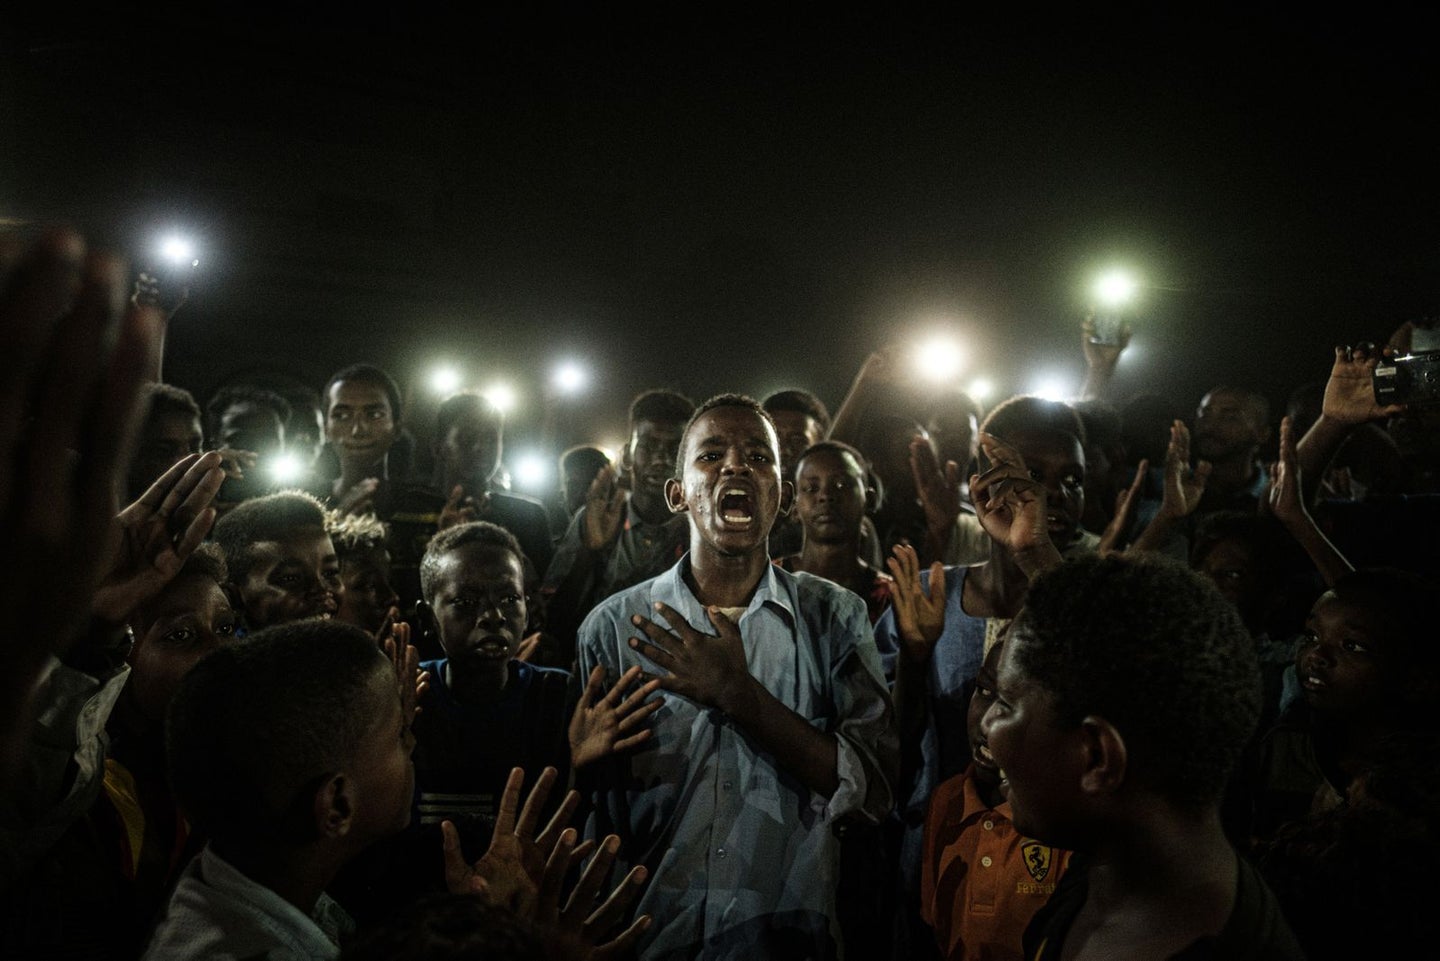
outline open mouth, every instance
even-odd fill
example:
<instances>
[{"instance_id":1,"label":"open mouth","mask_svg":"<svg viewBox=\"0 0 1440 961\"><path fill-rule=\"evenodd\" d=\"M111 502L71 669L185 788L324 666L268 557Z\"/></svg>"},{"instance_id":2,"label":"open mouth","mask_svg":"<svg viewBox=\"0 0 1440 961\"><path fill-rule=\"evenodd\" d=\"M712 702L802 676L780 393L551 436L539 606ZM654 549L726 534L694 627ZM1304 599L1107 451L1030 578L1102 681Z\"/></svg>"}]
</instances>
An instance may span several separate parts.
<instances>
[{"instance_id":1,"label":"open mouth","mask_svg":"<svg viewBox=\"0 0 1440 961\"><path fill-rule=\"evenodd\" d=\"M752 523L755 517L754 500L750 491L737 487L729 487L724 490L720 499L720 517L726 525L743 527Z\"/></svg>"},{"instance_id":2,"label":"open mouth","mask_svg":"<svg viewBox=\"0 0 1440 961\"><path fill-rule=\"evenodd\" d=\"M974 745L973 754L973 759L977 766L991 769L999 771L999 767L994 757L987 744L983 742L978 742Z\"/></svg>"},{"instance_id":3,"label":"open mouth","mask_svg":"<svg viewBox=\"0 0 1440 961\"><path fill-rule=\"evenodd\" d=\"M1301 685L1303 689L1310 691L1320 691L1325 690L1328 686L1327 682L1316 674L1310 673L1306 673L1301 675Z\"/></svg>"},{"instance_id":4,"label":"open mouth","mask_svg":"<svg viewBox=\"0 0 1440 961\"><path fill-rule=\"evenodd\" d=\"M1067 516L1054 512L1049 512L1047 515L1047 523L1049 532L1061 532L1069 530L1073 525L1071 521Z\"/></svg>"},{"instance_id":5,"label":"open mouth","mask_svg":"<svg viewBox=\"0 0 1440 961\"><path fill-rule=\"evenodd\" d=\"M488 660L495 660L508 659L510 655L510 646L508 640L500 636L487 636L471 647L470 652L473 656Z\"/></svg>"}]
</instances>

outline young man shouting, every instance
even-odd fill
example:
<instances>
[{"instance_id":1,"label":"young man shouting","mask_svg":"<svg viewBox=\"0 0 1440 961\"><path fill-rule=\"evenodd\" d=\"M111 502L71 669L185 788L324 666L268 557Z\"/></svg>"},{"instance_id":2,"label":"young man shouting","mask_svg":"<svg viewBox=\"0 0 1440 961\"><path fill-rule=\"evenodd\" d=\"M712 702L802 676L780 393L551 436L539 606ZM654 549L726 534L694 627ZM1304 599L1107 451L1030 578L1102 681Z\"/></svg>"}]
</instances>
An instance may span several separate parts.
<instances>
[{"instance_id":1,"label":"young man shouting","mask_svg":"<svg viewBox=\"0 0 1440 961\"><path fill-rule=\"evenodd\" d=\"M671 570L608 599L587 618L578 636L581 677L600 665L612 684L634 665L659 676L664 704L654 715L648 742L593 768L594 834L620 833L625 856L648 867L651 881L638 909L657 918L640 945L642 958L834 958L839 954L835 901L839 846L836 823L877 820L889 811L897 751L892 712L863 601L828 581L804 574L792 575L770 564L766 540L779 512L790 508L794 491L781 477L776 431L768 414L750 398L722 394L700 406L682 434L675 475L664 487L669 510L689 517L690 551Z\"/></svg>"}]
</instances>

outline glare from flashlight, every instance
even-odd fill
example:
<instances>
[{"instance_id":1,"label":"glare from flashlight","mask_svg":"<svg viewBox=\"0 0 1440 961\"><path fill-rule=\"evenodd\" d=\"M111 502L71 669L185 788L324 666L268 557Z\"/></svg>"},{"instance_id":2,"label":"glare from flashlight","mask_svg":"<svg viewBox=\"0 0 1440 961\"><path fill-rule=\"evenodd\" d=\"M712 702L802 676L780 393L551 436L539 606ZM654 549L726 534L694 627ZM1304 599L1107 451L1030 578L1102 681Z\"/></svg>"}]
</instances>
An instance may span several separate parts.
<instances>
[{"instance_id":1,"label":"glare from flashlight","mask_svg":"<svg viewBox=\"0 0 1440 961\"><path fill-rule=\"evenodd\" d=\"M943 337L937 337L918 345L915 354L915 360L918 371L924 378L937 382L944 382L952 379L958 374L963 362L963 354L959 347L953 340Z\"/></svg>"},{"instance_id":2,"label":"glare from flashlight","mask_svg":"<svg viewBox=\"0 0 1440 961\"><path fill-rule=\"evenodd\" d=\"M1069 379L1060 374L1042 374L1033 381L1028 392L1043 399L1053 401L1069 401L1074 395Z\"/></svg>"},{"instance_id":3,"label":"glare from flashlight","mask_svg":"<svg viewBox=\"0 0 1440 961\"><path fill-rule=\"evenodd\" d=\"M432 371L430 377L431 388L438 394L445 395L451 394L458 390L461 385L461 374L456 368L449 366L441 366Z\"/></svg>"},{"instance_id":4,"label":"glare from flashlight","mask_svg":"<svg viewBox=\"0 0 1440 961\"><path fill-rule=\"evenodd\" d=\"M550 468L545 458L533 453L528 453L519 457L515 463L514 478L517 485L523 488L531 490L540 490L549 479Z\"/></svg>"},{"instance_id":5,"label":"glare from flashlight","mask_svg":"<svg viewBox=\"0 0 1440 961\"><path fill-rule=\"evenodd\" d=\"M588 379L585 369L578 363L571 361L563 363L556 368L553 375L553 384L560 393L570 395L578 393L585 385Z\"/></svg>"},{"instance_id":6,"label":"glare from flashlight","mask_svg":"<svg viewBox=\"0 0 1440 961\"><path fill-rule=\"evenodd\" d=\"M1099 304L1108 307L1120 307L1130 302L1134 296L1138 285L1132 276L1122 270L1111 270L1100 276L1095 285L1094 291Z\"/></svg>"},{"instance_id":7,"label":"glare from flashlight","mask_svg":"<svg viewBox=\"0 0 1440 961\"><path fill-rule=\"evenodd\" d=\"M188 263L191 267L198 266L199 262L196 258L193 244L188 240L178 235L171 235L162 241L160 247L160 253L162 257L174 264L181 265Z\"/></svg>"},{"instance_id":8,"label":"glare from flashlight","mask_svg":"<svg viewBox=\"0 0 1440 961\"><path fill-rule=\"evenodd\" d=\"M278 484L285 485L296 483L304 478L306 471L300 458L293 454L286 453L280 455L273 460L269 467L269 472L273 481Z\"/></svg>"},{"instance_id":9,"label":"glare from flashlight","mask_svg":"<svg viewBox=\"0 0 1440 961\"><path fill-rule=\"evenodd\" d=\"M501 414L508 414L515 406L517 398L514 389L507 384L499 383L492 385L482 393Z\"/></svg>"},{"instance_id":10,"label":"glare from flashlight","mask_svg":"<svg viewBox=\"0 0 1440 961\"><path fill-rule=\"evenodd\" d=\"M969 383L966 388L966 392L974 401L983 402L994 394L994 385L991 380L984 378L977 378Z\"/></svg>"}]
</instances>

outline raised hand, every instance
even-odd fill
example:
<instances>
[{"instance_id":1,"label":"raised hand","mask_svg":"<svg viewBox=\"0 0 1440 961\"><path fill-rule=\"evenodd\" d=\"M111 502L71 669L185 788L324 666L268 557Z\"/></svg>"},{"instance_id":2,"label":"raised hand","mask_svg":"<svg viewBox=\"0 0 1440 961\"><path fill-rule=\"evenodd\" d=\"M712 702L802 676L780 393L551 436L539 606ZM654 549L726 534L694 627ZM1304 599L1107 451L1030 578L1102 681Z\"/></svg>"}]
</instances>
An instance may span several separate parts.
<instances>
[{"instance_id":1,"label":"raised hand","mask_svg":"<svg viewBox=\"0 0 1440 961\"><path fill-rule=\"evenodd\" d=\"M625 509L625 492L619 483L617 471L613 465L607 464L599 471L589 487L586 498L585 515L582 534L585 546L591 550L600 550L612 542L619 534L623 521Z\"/></svg>"},{"instance_id":2,"label":"raised hand","mask_svg":"<svg viewBox=\"0 0 1440 961\"><path fill-rule=\"evenodd\" d=\"M56 231L24 249L10 243L0 253L4 268L0 284L0 341L5 347L8 373L0 382L0 539L8 559L0 585L0 608L36 612L43 622L34 630L12 632L0 651L0 779L16 756L35 683L51 657L71 647L90 613L94 588L112 565L117 488L123 479L138 423L138 404L146 371L155 370L163 320L155 309L125 311L126 269L121 260L88 251L79 235Z\"/></svg>"},{"instance_id":3,"label":"raised hand","mask_svg":"<svg viewBox=\"0 0 1440 961\"><path fill-rule=\"evenodd\" d=\"M708 608L707 612L719 635L703 634L691 627L682 615L658 601L653 608L670 626L671 631L639 615L632 616L632 623L644 633L646 640L630 637L629 645L668 673L658 678L660 686L698 703L733 714L732 707L740 703L753 679L748 667L738 626L716 608Z\"/></svg>"},{"instance_id":4,"label":"raised hand","mask_svg":"<svg viewBox=\"0 0 1440 961\"><path fill-rule=\"evenodd\" d=\"M1304 505L1300 490L1300 472L1297 462L1298 458L1290 417L1286 416L1281 421L1279 437L1279 460L1271 466L1267 495L1261 502L1287 529L1291 530L1310 523L1310 517Z\"/></svg>"},{"instance_id":5,"label":"raised hand","mask_svg":"<svg viewBox=\"0 0 1440 961\"><path fill-rule=\"evenodd\" d=\"M1098 330L1093 314L1087 316L1082 324L1082 349L1088 367L1114 369L1121 355L1128 346L1132 336L1132 329L1128 320L1121 320L1116 344L1097 343L1094 339Z\"/></svg>"},{"instance_id":6,"label":"raised hand","mask_svg":"<svg viewBox=\"0 0 1440 961\"><path fill-rule=\"evenodd\" d=\"M993 435L983 432L980 436L980 451L993 466L970 479L970 490L977 517L988 535L1011 555L1028 575L1060 563L1060 554L1049 537L1046 490L1031 474L1018 450Z\"/></svg>"},{"instance_id":7,"label":"raised hand","mask_svg":"<svg viewBox=\"0 0 1440 961\"><path fill-rule=\"evenodd\" d=\"M950 531L961 511L962 498L960 479L960 466L953 461L947 461L942 471L931 444L921 437L915 437L910 444L910 464L916 488L926 516L928 530L942 549L950 536Z\"/></svg>"},{"instance_id":8,"label":"raised hand","mask_svg":"<svg viewBox=\"0 0 1440 961\"><path fill-rule=\"evenodd\" d=\"M1137 467L1136 473L1131 485L1117 494L1114 514L1102 534L1096 552L1102 555L1113 553L1123 549L1120 544L1131 524L1139 498L1139 493L1149 468L1148 459L1142 459Z\"/></svg>"},{"instance_id":9,"label":"raised hand","mask_svg":"<svg viewBox=\"0 0 1440 961\"><path fill-rule=\"evenodd\" d=\"M1382 356L1373 344L1363 343L1353 348L1347 346L1335 348L1335 360L1325 387L1322 403L1322 416L1344 425L1354 425L1404 412L1405 405L1380 405L1374 397L1372 374Z\"/></svg>"},{"instance_id":10,"label":"raised hand","mask_svg":"<svg viewBox=\"0 0 1440 961\"><path fill-rule=\"evenodd\" d=\"M211 504L224 478L219 452L191 454L174 465L137 500L118 514L119 543L112 567L99 586L92 601L92 613L109 624L123 624L135 610L156 596L179 572L190 555L206 537L217 516Z\"/></svg>"},{"instance_id":11,"label":"raised hand","mask_svg":"<svg viewBox=\"0 0 1440 961\"><path fill-rule=\"evenodd\" d=\"M944 568L938 561L930 566L929 593L921 584L919 558L914 549L906 544L897 544L893 550L893 556L886 561L894 579L892 605L904 656L918 663L928 662L944 627L946 595Z\"/></svg>"},{"instance_id":12,"label":"raised hand","mask_svg":"<svg viewBox=\"0 0 1440 961\"><path fill-rule=\"evenodd\" d=\"M479 499L467 495L463 485L456 485L451 491L448 499L440 513L436 529L441 530L478 520L488 510L490 497L489 492L482 492Z\"/></svg>"},{"instance_id":13,"label":"raised hand","mask_svg":"<svg viewBox=\"0 0 1440 961\"><path fill-rule=\"evenodd\" d=\"M1163 498L1158 513L1171 520L1176 520L1190 515L1197 508L1204 493L1212 465L1205 461L1199 461L1192 469L1190 465L1190 433L1182 421L1177 420L1172 423L1170 441L1166 452L1165 475Z\"/></svg>"},{"instance_id":14,"label":"raised hand","mask_svg":"<svg viewBox=\"0 0 1440 961\"><path fill-rule=\"evenodd\" d=\"M625 672L608 693L600 696L606 674L604 666L596 666L592 671L569 725L568 733L572 766L578 769L610 755L628 750L643 743L652 736L652 731L643 725L648 718L664 704L662 699L647 701L661 686L659 679L652 679L642 684L626 697L625 691L643 676L640 666L633 666Z\"/></svg>"},{"instance_id":15,"label":"raised hand","mask_svg":"<svg viewBox=\"0 0 1440 961\"><path fill-rule=\"evenodd\" d=\"M421 711L420 702L429 687L430 673L419 669L419 653L416 647L410 644L410 625L400 620L398 608L392 607L377 636L381 648L392 664L402 702L402 715L411 722Z\"/></svg>"},{"instance_id":16,"label":"raised hand","mask_svg":"<svg viewBox=\"0 0 1440 961\"><path fill-rule=\"evenodd\" d=\"M600 906L595 905L620 847L620 837L611 834L603 840L562 907L560 901L564 878L574 861L575 831L568 828L561 836L547 863L539 891L535 920L538 926L551 931L564 943L580 950L592 961L604 961L625 956L651 924L652 916L642 915L611 941L601 944L596 943L617 925L643 885L648 873L644 866L634 866Z\"/></svg>"},{"instance_id":17,"label":"raised hand","mask_svg":"<svg viewBox=\"0 0 1440 961\"><path fill-rule=\"evenodd\" d=\"M541 632L537 631L523 638L517 648L514 659L528 663L533 662L533 658L540 652L543 636Z\"/></svg>"},{"instance_id":18,"label":"raised hand","mask_svg":"<svg viewBox=\"0 0 1440 961\"><path fill-rule=\"evenodd\" d=\"M447 887L451 893L470 893L482 895L488 902L527 916L534 912L546 865L564 830L579 805L579 794L571 790L542 833L537 837L534 833L541 811L558 776L555 768L547 767L536 781L517 819L516 813L524 780L524 770L513 768L503 791L490 845L485 855L472 865L467 863L461 850L458 832L451 821L441 822ZM594 847L590 841L571 851L572 864Z\"/></svg>"}]
</instances>

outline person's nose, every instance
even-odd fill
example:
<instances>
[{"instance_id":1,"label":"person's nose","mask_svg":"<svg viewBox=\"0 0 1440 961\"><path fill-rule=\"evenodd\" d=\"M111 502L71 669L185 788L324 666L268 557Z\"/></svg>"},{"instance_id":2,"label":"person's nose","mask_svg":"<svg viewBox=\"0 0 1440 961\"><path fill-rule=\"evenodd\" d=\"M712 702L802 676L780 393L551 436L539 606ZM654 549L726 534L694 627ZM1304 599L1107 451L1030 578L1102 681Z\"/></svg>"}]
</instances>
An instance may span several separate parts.
<instances>
[{"instance_id":1,"label":"person's nose","mask_svg":"<svg viewBox=\"0 0 1440 961\"><path fill-rule=\"evenodd\" d=\"M498 601L487 601L481 605L477 623L482 629L490 631L497 631L505 626L505 618Z\"/></svg>"},{"instance_id":2,"label":"person's nose","mask_svg":"<svg viewBox=\"0 0 1440 961\"><path fill-rule=\"evenodd\" d=\"M736 474L749 473L749 464L745 459L743 451L737 447L732 447L727 450L722 463L722 470L727 474Z\"/></svg>"}]
</instances>

